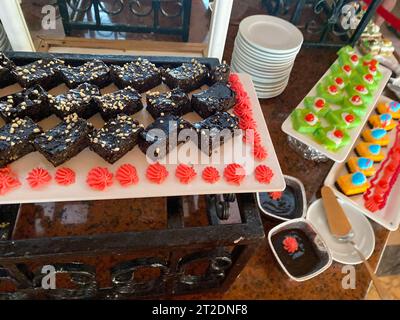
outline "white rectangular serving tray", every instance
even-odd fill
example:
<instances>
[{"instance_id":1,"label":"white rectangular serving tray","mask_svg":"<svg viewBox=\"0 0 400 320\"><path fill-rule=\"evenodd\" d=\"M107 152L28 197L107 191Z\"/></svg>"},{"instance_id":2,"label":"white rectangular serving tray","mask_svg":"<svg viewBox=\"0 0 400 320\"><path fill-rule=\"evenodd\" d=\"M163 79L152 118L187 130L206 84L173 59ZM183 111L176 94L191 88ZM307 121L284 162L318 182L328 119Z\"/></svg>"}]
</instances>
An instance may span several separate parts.
<instances>
[{"instance_id":1,"label":"white rectangular serving tray","mask_svg":"<svg viewBox=\"0 0 400 320\"><path fill-rule=\"evenodd\" d=\"M343 163L335 163L326 178L324 184L332 188L337 196L345 201L350 203L363 212L367 217L381 225L387 229L392 231L397 230L400 224L400 180L397 180L388 198L386 206L381 210L374 212L370 212L364 205L363 195L357 195L349 197L344 194L336 188L335 183L338 177L348 173L345 162ZM389 132L390 142L389 146L381 149L387 155L394 142L396 129ZM382 95L378 101L392 101L392 100ZM354 149L352 149L347 159L351 156L357 156L354 151ZM374 164L377 170L380 167L381 163ZM357 143L363 140L360 136ZM368 124L364 126L367 128Z\"/></svg>"},{"instance_id":2,"label":"white rectangular serving tray","mask_svg":"<svg viewBox=\"0 0 400 320\"><path fill-rule=\"evenodd\" d=\"M379 70L382 74L382 77L380 85L375 93L373 100L367 110L366 114L362 117L360 126L352 129L348 130L350 137L350 143L347 145L335 151L327 150L324 145L320 144L307 135L300 133L293 128L292 124L291 115L286 119L282 125L282 130L287 134L295 138L305 144L313 148L327 157L337 162L342 162L346 159L352 148L362 129L373 109L378 99L381 95L391 75L391 71L382 65L379 65ZM330 71L329 68L327 71L309 92L306 97L311 96L316 96L317 94L316 90L318 83L320 83L325 76L329 75ZM304 99L303 99L296 108L304 108Z\"/></svg>"},{"instance_id":3,"label":"white rectangular serving tray","mask_svg":"<svg viewBox=\"0 0 400 320\"><path fill-rule=\"evenodd\" d=\"M243 74L239 74L240 79L250 98L256 123L263 144L266 148L268 153L267 159L261 162L252 160L252 153L249 145L245 145L246 156L236 162L246 166L262 164L269 166L274 171L274 176L270 184L261 184L256 181L253 173L249 174L239 187L228 183L223 179L223 170L226 164L231 163L209 164L214 166L219 170L221 177L220 181L214 184L205 183L201 177L202 170L208 164L193 164L198 176L188 185L181 184L175 176L176 164L165 164L169 172L167 180L160 185L149 182L145 177L145 173L148 163L145 156L137 146L118 161L112 165L108 163L95 153L87 148L75 157L61 165L73 169L76 173L76 183L67 187L57 185L53 179L49 185L37 190L30 188L26 180L28 172L36 167L45 167L53 177L56 170L40 153L34 152L14 162L10 166L17 174L22 184L19 188L0 196L0 204L90 200L175 196L181 195L227 193L248 193L264 191L281 191L285 189L285 182L256 93L250 76ZM89 170L97 166L107 167L114 175L118 167L126 162L135 165L139 176L139 184L128 187L122 187L114 178L114 184L103 192L90 189L86 183L86 177ZM147 127L153 120L145 108L133 116ZM232 145L228 143L219 149L219 153L232 154L232 149L237 144L242 143L242 136L236 136ZM46 130L55 126L60 120L54 115L38 123ZM21 90L18 84L0 90L0 97ZM99 114L89 119L99 129L104 123ZM192 112L183 117L192 122L202 120L196 113ZM53 95L69 90L64 84L49 91ZM103 93L118 90L113 84L101 90ZM165 85L161 85L151 91L164 91L169 90ZM186 163L195 163L193 157L187 159ZM145 93L142 100L145 106ZM178 152L185 144L178 147Z\"/></svg>"}]
</instances>

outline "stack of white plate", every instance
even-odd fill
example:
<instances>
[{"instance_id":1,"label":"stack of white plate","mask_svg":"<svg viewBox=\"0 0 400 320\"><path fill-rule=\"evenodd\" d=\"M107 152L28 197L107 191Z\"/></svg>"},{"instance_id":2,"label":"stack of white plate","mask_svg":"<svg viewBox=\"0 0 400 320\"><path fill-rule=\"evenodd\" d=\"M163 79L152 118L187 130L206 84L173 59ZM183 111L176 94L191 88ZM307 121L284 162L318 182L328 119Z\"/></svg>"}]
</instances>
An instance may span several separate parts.
<instances>
[{"instance_id":1,"label":"stack of white plate","mask_svg":"<svg viewBox=\"0 0 400 320\"><path fill-rule=\"evenodd\" d=\"M282 93L288 84L290 73L296 56L300 49L303 42L303 36L299 29L290 23L282 19L273 16L263 15L250 16L241 21L233 50L231 65L234 72L242 72L251 75L257 94L259 98L269 98L274 97Z\"/></svg>"}]
</instances>

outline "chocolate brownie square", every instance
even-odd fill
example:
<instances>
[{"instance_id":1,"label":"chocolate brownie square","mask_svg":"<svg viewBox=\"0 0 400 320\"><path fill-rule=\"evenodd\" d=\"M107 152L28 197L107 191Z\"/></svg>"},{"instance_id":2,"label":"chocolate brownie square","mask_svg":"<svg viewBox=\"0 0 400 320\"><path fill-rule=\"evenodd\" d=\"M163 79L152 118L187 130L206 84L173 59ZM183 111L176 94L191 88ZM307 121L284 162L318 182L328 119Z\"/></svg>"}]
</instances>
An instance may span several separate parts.
<instances>
[{"instance_id":1,"label":"chocolate brownie square","mask_svg":"<svg viewBox=\"0 0 400 320\"><path fill-rule=\"evenodd\" d=\"M28 117L35 121L39 121L51 115L51 112L49 104L49 97L47 92L39 85L34 86L29 88L22 91L8 96L0 101L0 115L6 122L10 122L12 120L16 118L21 118Z\"/></svg>"},{"instance_id":2,"label":"chocolate brownie square","mask_svg":"<svg viewBox=\"0 0 400 320\"><path fill-rule=\"evenodd\" d=\"M224 62L225 63L219 64L211 69L209 73L208 82L207 84L210 86L218 82L226 84L228 83L230 74L230 66Z\"/></svg>"},{"instance_id":3,"label":"chocolate brownie square","mask_svg":"<svg viewBox=\"0 0 400 320\"><path fill-rule=\"evenodd\" d=\"M117 118L109 120L101 129L95 131L91 140L90 148L108 162L112 164L120 159L128 152L135 147L138 141L139 134L143 131L143 125L139 124L139 122L126 115L118 115Z\"/></svg>"},{"instance_id":4,"label":"chocolate brownie square","mask_svg":"<svg viewBox=\"0 0 400 320\"><path fill-rule=\"evenodd\" d=\"M218 112L226 111L233 107L235 103L235 92L226 85L222 83L215 83L214 85L205 90L198 93L193 94L191 102L193 108L202 118L206 118Z\"/></svg>"},{"instance_id":5,"label":"chocolate brownie square","mask_svg":"<svg viewBox=\"0 0 400 320\"><path fill-rule=\"evenodd\" d=\"M36 151L32 143L35 137L36 137L43 131L40 127L30 119L26 117L22 119L15 119L9 123L0 128L0 167L3 167L12 162L22 157L31 152Z\"/></svg>"},{"instance_id":6,"label":"chocolate brownie square","mask_svg":"<svg viewBox=\"0 0 400 320\"><path fill-rule=\"evenodd\" d=\"M59 70L64 66L64 61L55 58L53 59L42 59L23 66L17 66L14 71L15 76L22 87L27 88L35 85L39 85L46 89L52 88L58 85L61 81Z\"/></svg>"},{"instance_id":7,"label":"chocolate brownie square","mask_svg":"<svg viewBox=\"0 0 400 320\"><path fill-rule=\"evenodd\" d=\"M136 90L131 87L126 87L125 89L119 90L111 93L105 94L99 97L93 97L93 99L97 105L103 119L106 121L116 117L119 114L123 114L130 115L134 114L142 109L143 105L141 100L141 96Z\"/></svg>"},{"instance_id":8,"label":"chocolate brownie square","mask_svg":"<svg viewBox=\"0 0 400 320\"><path fill-rule=\"evenodd\" d=\"M89 146L90 140L89 136L93 130L93 126L85 120L80 118L75 114L71 114L64 119L63 121L53 128L43 133L34 140L34 145L37 151L38 151L50 162L55 166L58 166L67 161L75 156L88 146Z\"/></svg>"},{"instance_id":9,"label":"chocolate brownie square","mask_svg":"<svg viewBox=\"0 0 400 320\"><path fill-rule=\"evenodd\" d=\"M186 92L192 91L200 87L206 83L208 78L209 69L204 65L200 63L196 60L192 59L191 63L185 63L180 66L176 68L163 70L163 75L164 81L170 89L179 88Z\"/></svg>"},{"instance_id":10,"label":"chocolate brownie square","mask_svg":"<svg viewBox=\"0 0 400 320\"><path fill-rule=\"evenodd\" d=\"M156 91L147 93L146 97L147 103L146 110L151 114L154 119L158 118L158 117L170 114L178 116L181 116L191 111L191 107L190 100L188 96L185 92L178 88L168 92L161 93Z\"/></svg>"},{"instance_id":11,"label":"chocolate brownie square","mask_svg":"<svg viewBox=\"0 0 400 320\"><path fill-rule=\"evenodd\" d=\"M113 82L121 89L130 86L137 90L137 91L141 93L151 89L162 83L160 70L152 63L146 59L137 58L137 60L129 63L127 63L122 66L112 65L110 74Z\"/></svg>"},{"instance_id":12,"label":"chocolate brownie square","mask_svg":"<svg viewBox=\"0 0 400 320\"><path fill-rule=\"evenodd\" d=\"M159 117L144 130L140 133L139 140L139 147L142 151L145 154L153 160L161 159L165 156L179 144L186 142L186 141L178 141L180 131L185 130L192 130L192 125L187 121L175 115L167 115L165 116ZM150 154L147 154L148 150Z\"/></svg>"},{"instance_id":13,"label":"chocolate brownie square","mask_svg":"<svg viewBox=\"0 0 400 320\"><path fill-rule=\"evenodd\" d=\"M227 140L240 133L238 117L234 116L227 112L218 112L213 115L201 121L193 124L193 126L198 135L198 148L211 157L213 150L221 145Z\"/></svg>"},{"instance_id":14,"label":"chocolate brownie square","mask_svg":"<svg viewBox=\"0 0 400 320\"><path fill-rule=\"evenodd\" d=\"M75 113L81 118L87 119L94 115L94 114L98 112L97 104L91 99L95 96L101 96L100 89L96 86L91 84L85 83L80 85L76 89L71 89L67 92L59 95L55 97L50 97L50 106L53 111L59 118L63 119L70 114Z\"/></svg>"},{"instance_id":15,"label":"chocolate brownie square","mask_svg":"<svg viewBox=\"0 0 400 320\"><path fill-rule=\"evenodd\" d=\"M102 88L106 86L111 83L110 74L110 69L102 60L94 59L96 60L89 61L84 64L80 66L75 67L69 66L65 67L60 70L61 74L63 80L69 88L74 88L81 84L86 83L90 83Z\"/></svg>"},{"instance_id":16,"label":"chocolate brownie square","mask_svg":"<svg viewBox=\"0 0 400 320\"><path fill-rule=\"evenodd\" d=\"M9 58L2 53L0 53L0 88L3 88L16 82L16 80L15 76L13 72L15 65Z\"/></svg>"}]
</instances>

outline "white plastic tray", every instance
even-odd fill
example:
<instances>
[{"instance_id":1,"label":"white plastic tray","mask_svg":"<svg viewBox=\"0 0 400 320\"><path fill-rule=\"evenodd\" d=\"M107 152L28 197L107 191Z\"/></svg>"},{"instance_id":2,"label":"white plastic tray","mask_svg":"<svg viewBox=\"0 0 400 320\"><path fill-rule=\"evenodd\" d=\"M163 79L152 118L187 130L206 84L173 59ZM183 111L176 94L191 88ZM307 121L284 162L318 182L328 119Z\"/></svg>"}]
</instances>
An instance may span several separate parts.
<instances>
[{"instance_id":1,"label":"white plastic tray","mask_svg":"<svg viewBox=\"0 0 400 320\"><path fill-rule=\"evenodd\" d=\"M53 180L49 185L37 190L30 188L25 179L29 171L36 167L45 167L53 177L56 170L42 155L37 152L32 153L16 161L10 165L13 171L16 172L21 182L22 186L0 197L0 204L15 203L69 201L132 198L155 197L198 194L227 193L244 193L264 191L281 191L285 189L285 182L254 88L250 76L240 73L240 79L250 98L256 123L263 144L266 148L268 153L267 159L261 162L252 160L251 146L245 146L246 152L244 157L235 161L245 166L248 174L252 165L265 164L273 170L274 176L270 184L266 185L257 182L253 173L249 174L240 186L229 184L223 179L223 170L226 164L232 162L216 164L210 163L220 171L221 177L220 181L214 184L205 183L201 177L202 169L208 165L194 164L197 175L196 179L188 185L181 184L175 176L176 164L166 164L170 176L163 184L159 185L149 182L144 175L148 164L145 156L137 146L113 165L109 164L99 156L87 148L75 157L62 165L73 169L76 173L76 183L67 187L57 185ZM89 170L97 166L107 167L111 172L115 173L116 169L124 163L132 163L137 169L140 181L137 185L125 188L120 186L114 178L114 184L104 191L97 191L88 187L86 183L86 177ZM133 116L146 126L153 121L150 114L144 109ZM232 149L237 144L242 142L242 136L236 136L233 144L227 144L219 150L220 153L233 154ZM45 130L50 128L60 121L54 115L39 123ZM14 85L5 89L0 90L0 97L21 89L18 85ZM98 129L104 122L98 114L89 119ZM202 120L199 116L193 112L183 117L192 122ZM66 86L62 85L50 91L53 95L67 90ZM117 90L116 86L112 85L103 89L102 93ZM184 163L197 163L193 155ZM168 90L164 85L152 90L163 91ZM176 148L179 150L186 145Z\"/></svg>"},{"instance_id":2,"label":"white plastic tray","mask_svg":"<svg viewBox=\"0 0 400 320\"><path fill-rule=\"evenodd\" d=\"M391 71L379 64L379 70L382 74L382 78L380 84L370 105L367 110L366 114L362 117L360 126L352 129L348 130L350 137L350 143L347 145L335 151L327 150L324 145L318 143L310 136L300 133L293 128L292 124L291 115L286 119L282 125L282 130L287 134L295 138L305 144L313 148L327 157L337 162L343 162L347 157L350 152L364 125L372 111L378 99L381 95L391 75ZM316 90L318 83L322 81L322 79L330 73L329 68L326 72L306 96L317 96ZM304 98L297 107L298 108L304 108Z\"/></svg>"},{"instance_id":3,"label":"white plastic tray","mask_svg":"<svg viewBox=\"0 0 400 320\"><path fill-rule=\"evenodd\" d=\"M391 231L397 230L400 224L400 180L397 180L390 194L385 207L381 210L375 212L371 212L365 208L364 203L363 195L357 195L349 197L338 190L335 185L337 178L348 173L345 163L335 163L326 178L324 184L332 188L338 197L347 202L349 202L358 208L368 217ZM389 132L390 139L390 143L388 147L382 148L382 151L387 154L393 144L395 136L395 129ZM383 96L378 100L383 101L391 101L393 100ZM354 149L350 152L349 156L356 156ZM381 163L378 163L373 165L378 169ZM356 142L362 141L360 137ZM364 125L367 129L368 124Z\"/></svg>"}]
</instances>

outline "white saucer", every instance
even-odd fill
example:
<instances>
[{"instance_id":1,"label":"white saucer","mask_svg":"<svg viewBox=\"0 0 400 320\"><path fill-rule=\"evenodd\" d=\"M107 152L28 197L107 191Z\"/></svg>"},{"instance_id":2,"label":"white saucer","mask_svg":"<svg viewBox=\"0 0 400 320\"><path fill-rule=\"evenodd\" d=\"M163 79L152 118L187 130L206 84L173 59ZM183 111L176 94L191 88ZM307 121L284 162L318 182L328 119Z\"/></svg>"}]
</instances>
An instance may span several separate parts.
<instances>
[{"instance_id":1,"label":"white saucer","mask_svg":"<svg viewBox=\"0 0 400 320\"><path fill-rule=\"evenodd\" d=\"M332 236L329 230L322 201L322 198L312 203L308 210L306 219L310 221L316 228L325 241L332 255L332 259L340 263L353 265L362 263L362 260L354 249L351 244L339 242ZM348 203L338 199L344 210L352 226L354 234L353 240L366 259L370 257L374 250L375 246L375 237L374 232L370 223L360 210Z\"/></svg>"},{"instance_id":2,"label":"white saucer","mask_svg":"<svg viewBox=\"0 0 400 320\"><path fill-rule=\"evenodd\" d=\"M255 16L250 16L242 20L239 26L239 31L248 42L261 50L267 50L274 53L290 53L300 47L303 42L303 36L299 29L292 24L280 18L267 15L253 15Z\"/></svg>"}]
</instances>

